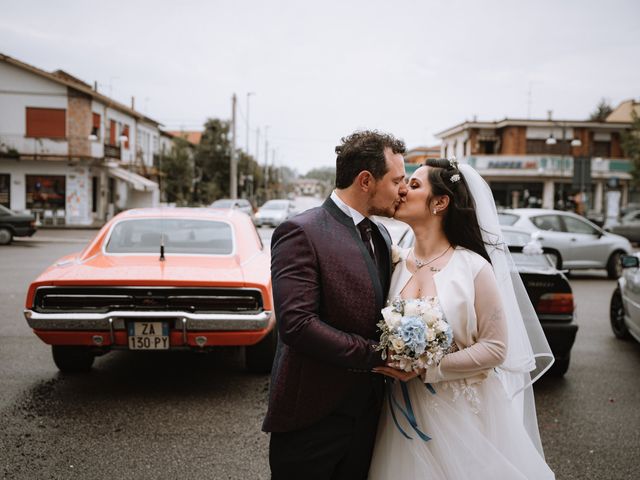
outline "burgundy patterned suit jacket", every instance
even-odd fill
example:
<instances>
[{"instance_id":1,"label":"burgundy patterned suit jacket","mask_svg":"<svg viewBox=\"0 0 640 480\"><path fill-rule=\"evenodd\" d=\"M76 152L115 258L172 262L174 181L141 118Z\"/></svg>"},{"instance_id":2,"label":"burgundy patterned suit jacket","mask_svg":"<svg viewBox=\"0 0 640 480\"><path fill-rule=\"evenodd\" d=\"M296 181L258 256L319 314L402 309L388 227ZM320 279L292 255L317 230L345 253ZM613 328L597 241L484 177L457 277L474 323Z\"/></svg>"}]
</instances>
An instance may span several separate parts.
<instances>
[{"instance_id":1,"label":"burgundy patterned suit jacket","mask_svg":"<svg viewBox=\"0 0 640 480\"><path fill-rule=\"evenodd\" d=\"M273 234L271 271L279 340L272 373L268 411L262 429L268 432L285 432L309 426L333 412L350 399L366 398L376 383L382 392L382 377L370 372L371 368L383 364L380 353L373 350L379 336L376 325L380 318L388 290L391 271L390 236L383 226L374 226L374 243L381 263L382 275L368 253L352 220L329 197L322 206L305 212L280 225Z\"/></svg>"}]
</instances>

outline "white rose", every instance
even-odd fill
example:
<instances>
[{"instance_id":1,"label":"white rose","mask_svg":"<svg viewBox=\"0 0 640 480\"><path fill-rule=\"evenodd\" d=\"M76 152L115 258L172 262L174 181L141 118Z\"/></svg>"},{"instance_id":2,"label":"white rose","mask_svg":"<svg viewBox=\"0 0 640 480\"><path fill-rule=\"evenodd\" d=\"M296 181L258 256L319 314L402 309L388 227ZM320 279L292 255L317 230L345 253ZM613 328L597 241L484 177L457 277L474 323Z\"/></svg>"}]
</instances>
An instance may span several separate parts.
<instances>
[{"instance_id":1,"label":"white rose","mask_svg":"<svg viewBox=\"0 0 640 480\"><path fill-rule=\"evenodd\" d=\"M405 347L405 343L402 339L402 338L393 336L391 340L392 349L399 353L403 352L403 351Z\"/></svg>"},{"instance_id":2,"label":"white rose","mask_svg":"<svg viewBox=\"0 0 640 480\"><path fill-rule=\"evenodd\" d=\"M404 315L407 316L416 316L420 315L421 306L420 302L414 301L407 301L404 307Z\"/></svg>"},{"instance_id":3,"label":"white rose","mask_svg":"<svg viewBox=\"0 0 640 480\"><path fill-rule=\"evenodd\" d=\"M396 328L401 324L402 315L399 313L393 310L394 306L390 306L382 309L382 314L386 324L392 329Z\"/></svg>"},{"instance_id":4,"label":"white rose","mask_svg":"<svg viewBox=\"0 0 640 480\"><path fill-rule=\"evenodd\" d=\"M437 318L437 317L433 311L429 310L427 310L422 314L422 318L424 322L427 326L431 326L436 322Z\"/></svg>"},{"instance_id":5,"label":"white rose","mask_svg":"<svg viewBox=\"0 0 640 480\"><path fill-rule=\"evenodd\" d=\"M430 328L426 330L426 338L427 342L431 342L435 340L436 336L436 334L433 329Z\"/></svg>"},{"instance_id":6,"label":"white rose","mask_svg":"<svg viewBox=\"0 0 640 480\"><path fill-rule=\"evenodd\" d=\"M392 245L391 250L391 260L393 265L394 265L400 262L401 258L401 252L399 247L395 245Z\"/></svg>"},{"instance_id":7,"label":"white rose","mask_svg":"<svg viewBox=\"0 0 640 480\"><path fill-rule=\"evenodd\" d=\"M442 320L438 320L438 321L435 325L435 329L439 332L446 332L449 328L448 324Z\"/></svg>"}]
</instances>

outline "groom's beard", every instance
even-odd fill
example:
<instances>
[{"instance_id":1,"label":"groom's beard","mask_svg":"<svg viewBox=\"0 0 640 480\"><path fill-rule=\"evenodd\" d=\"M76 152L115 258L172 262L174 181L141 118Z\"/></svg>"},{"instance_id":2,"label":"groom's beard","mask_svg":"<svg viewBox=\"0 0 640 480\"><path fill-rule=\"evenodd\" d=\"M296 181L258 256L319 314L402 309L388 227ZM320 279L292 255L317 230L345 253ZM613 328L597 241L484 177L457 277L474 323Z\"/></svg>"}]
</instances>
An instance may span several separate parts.
<instances>
[{"instance_id":1,"label":"groom's beard","mask_svg":"<svg viewBox=\"0 0 640 480\"><path fill-rule=\"evenodd\" d=\"M395 215L395 213L399 204L386 208L373 206L369 208L369 215L381 216L391 218Z\"/></svg>"}]
</instances>

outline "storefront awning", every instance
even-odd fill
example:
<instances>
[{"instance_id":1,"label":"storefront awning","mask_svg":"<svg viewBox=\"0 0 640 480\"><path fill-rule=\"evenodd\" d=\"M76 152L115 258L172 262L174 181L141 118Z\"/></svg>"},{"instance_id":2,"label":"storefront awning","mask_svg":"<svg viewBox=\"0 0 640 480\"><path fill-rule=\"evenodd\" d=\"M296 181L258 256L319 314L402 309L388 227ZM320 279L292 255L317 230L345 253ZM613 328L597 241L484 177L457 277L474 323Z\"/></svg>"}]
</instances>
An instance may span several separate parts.
<instances>
[{"instance_id":1,"label":"storefront awning","mask_svg":"<svg viewBox=\"0 0 640 480\"><path fill-rule=\"evenodd\" d=\"M142 176L124 169L116 167L109 167L109 175L126 182L134 189L140 191L151 191L156 190L159 188L157 183Z\"/></svg>"}]
</instances>

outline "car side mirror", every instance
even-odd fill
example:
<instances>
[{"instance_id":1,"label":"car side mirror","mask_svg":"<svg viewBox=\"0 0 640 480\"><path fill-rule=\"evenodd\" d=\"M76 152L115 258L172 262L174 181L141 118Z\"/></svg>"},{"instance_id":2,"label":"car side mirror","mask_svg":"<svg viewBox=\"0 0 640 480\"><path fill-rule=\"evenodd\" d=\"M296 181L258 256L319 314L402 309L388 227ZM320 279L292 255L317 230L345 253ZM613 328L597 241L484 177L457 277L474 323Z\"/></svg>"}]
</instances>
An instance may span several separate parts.
<instances>
[{"instance_id":1,"label":"car side mirror","mask_svg":"<svg viewBox=\"0 0 640 480\"><path fill-rule=\"evenodd\" d=\"M634 255L623 255L620 259L621 264L622 268L638 268L640 265L640 258Z\"/></svg>"}]
</instances>

